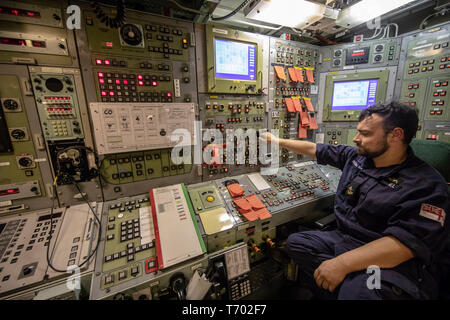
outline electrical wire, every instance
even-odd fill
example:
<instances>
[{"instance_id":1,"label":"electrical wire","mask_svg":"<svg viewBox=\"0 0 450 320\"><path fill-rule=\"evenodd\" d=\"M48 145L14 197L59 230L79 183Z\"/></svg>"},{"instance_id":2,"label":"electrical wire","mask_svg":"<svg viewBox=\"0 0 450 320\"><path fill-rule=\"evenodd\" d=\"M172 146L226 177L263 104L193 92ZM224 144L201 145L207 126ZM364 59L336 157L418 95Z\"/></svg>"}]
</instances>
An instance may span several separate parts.
<instances>
[{"instance_id":1,"label":"electrical wire","mask_svg":"<svg viewBox=\"0 0 450 320\"><path fill-rule=\"evenodd\" d=\"M116 0L117 4L116 9L117 13L115 17L111 17L107 15L96 1L91 2L91 6L94 10L94 12L99 20L107 26L113 28L118 28L124 25L125 23L126 18L124 0Z\"/></svg>"},{"instance_id":2,"label":"electrical wire","mask_svg":"<svg viewBox=\"0 0 450 320\"><path fill-rule=\"evenodd\" d=\"M220 17L216 17L210 16L211 20L216 21L220 21L225 20L233 16L238 13L241 9L245 7L250 0L244 0L238 7L228 14L224 16Z\"/></svg>"},{"instance_id":3,"label":"electrical wire","mask_svg":"<svg viewBox=\"0 0 450 320\"><path fill-rule=\"evenodd\" d=\"M57 191L56 187L57 179L56 177L53 184L53 196L52 205L50 213L50 232L49 230L50 237L47 245L46 256L48 266L53 270L62 273L66 273L68 269L64 270L61 270L54 267L50 260L49 255L49 251L52 237L53 225L53 221L54 203L56 196ZM94 254L97 252L100 241L101 233L102 232L101 223L94 210L88 200L81 191L77 183L75 181L74 184L86 203L88 204L90 210L94 216L98 224L98 234L96 246L89 256L81 264L76 267L80 268L82 267L89 261L90 261Z\"/></svg>"},{"instance_id":4,"label":"electrical wire","mask_svg":"<svg viewBox=\"0 0 450 320\"><path fill-rule=\"evenodd\" d=\"M61 154L70 150L74 149L85 150L94 154L95 159L95 163L97 166L98 168L98 158L94 151L90 148L85 146L77 146L73 147L68 147L61 150L57 152L56 158L57 164L57 170L56 170L58 178L61 173L61 170L59 158Z\"/></svg>"},{"instance_id":5,"label":"electrical wire","mask_svg":"<svg viewBox=\"0 0 450 320\"><path fill-rule=\"evenodd\" d=\"M204 14L201 11L186 7L180 4L175 0L170 0L168 1L174 4L181 9L186 11L189 12L199 14Z\"/></svg>"},{"instance_id":6,"label":"electrical wire","mask_svg":"<svg viewBox=\"0 0 450 320\"><path fill-rule=\"evenodd\" d=\"M435 17L436 16L440 15L444 15L447 14L450 10L449 8L444 8L438 12L436 12L427 16L427 17L423 19L419 26L419 30L423 30L424 29L426 25L428 20Z\"/></svg>"},{"instance_id":7,"label":"electrical wire","mask_svg":"<svg viewBox=\"0 0 450 320\"><path fill-rule=\"evenodd\" d=\"M383 30L382 26L381 28L376 28L373 35L371 37L363 39L366 40L370 40L374 39L380 35Z\"/></svg>"},{"instance_id":8,"label":"electrical wire","mask_svg":"<svg viewBox=\"0 0 450 320\"><path fill-rule=\"evenodd\" d=\"M48 266L52 269L57 272L66 273L68 270L60 270L53 266L50 260L49 255L49 250L52 236L53 226L53 220L54 204L57 192L56 188L58 179L61 173L60 170L59 155L64 152L71 149L78 148L83 149L89 151L93 153L95 157L95 163L99 168L98 162L98 158L90 147L81 146L75 147L69 147L59 151L57 154L57 159L58 169L52 186L53 190L53 194L52 205L50 213L50 232L49 230L50 237L47 245L46 256ZM99 246L102 229L101 226L101 222L88 200L81 191L76 181L71 182L76 188L85 202L86 202L96 221L98 225L98 236L96 245L94 249L84 262L83 262L77 267L80 268L90 260L97 251ZM101 184L101 177L99 177L100 186ZM100 174L100 168L99 171Z\"/></svg>"}]
</instances>

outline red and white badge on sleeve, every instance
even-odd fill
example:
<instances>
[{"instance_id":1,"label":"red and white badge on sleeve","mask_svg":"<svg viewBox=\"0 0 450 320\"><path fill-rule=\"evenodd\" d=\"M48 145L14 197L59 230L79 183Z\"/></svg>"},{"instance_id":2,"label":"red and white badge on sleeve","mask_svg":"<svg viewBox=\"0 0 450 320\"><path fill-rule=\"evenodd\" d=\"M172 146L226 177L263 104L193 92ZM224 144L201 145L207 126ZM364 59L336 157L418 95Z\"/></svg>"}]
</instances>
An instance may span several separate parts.
<instances>
[{"instance_id":1,"label":"red and white badge on sleeve","mask_svg":"<svg viewBox=\"0 0 450 320\"><path fill-rule=\"evenodd\" d=\"M419 215L436 221L440 223L443 227L444 225L445 217L446 213L445 213L444 209L438 207L423 203L421 207L421 211L420 211Z\"/></svg>"}]
</instances>

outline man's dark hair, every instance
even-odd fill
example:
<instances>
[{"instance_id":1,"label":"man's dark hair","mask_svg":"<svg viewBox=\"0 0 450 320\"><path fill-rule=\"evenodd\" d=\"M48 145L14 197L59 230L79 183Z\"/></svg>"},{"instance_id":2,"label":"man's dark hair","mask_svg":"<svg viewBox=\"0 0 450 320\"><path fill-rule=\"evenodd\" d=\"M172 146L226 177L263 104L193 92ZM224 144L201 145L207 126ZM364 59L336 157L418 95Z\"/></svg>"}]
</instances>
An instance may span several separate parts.
<instances>
[{"instance_id":1,"label":"man's dark hair","mask_svg":"<svg viewBox=\"0 0 450 320\"><path fill-rule=\"evenodd\" d=\"M404 143L408 145L416 134L418 127L418 112L416 108L394 101L387 104L380 103L363 110L360 115L358 121L360 122L373 114L377 114L383 118L383 127L386 134L390 132L397 127L404 129Z\"/></svg>"}]
</instances>

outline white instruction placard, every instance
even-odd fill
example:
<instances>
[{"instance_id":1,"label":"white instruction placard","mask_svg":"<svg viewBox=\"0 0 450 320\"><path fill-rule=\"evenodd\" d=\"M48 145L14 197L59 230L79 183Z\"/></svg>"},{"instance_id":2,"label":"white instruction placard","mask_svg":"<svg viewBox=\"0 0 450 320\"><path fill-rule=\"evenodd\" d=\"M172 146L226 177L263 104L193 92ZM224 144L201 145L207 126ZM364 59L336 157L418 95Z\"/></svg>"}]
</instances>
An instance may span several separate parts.
<instances>
[{"instance_id":1,"label":"white instruction placard","mask_svg":"<svg viewBox=\"0 0 450 320\"><path fill-rule=\"evenodd\" d=\"M190 103L90 103L90 110L91 116L93 123L93 131L95 138L96 148L99 154L107 154L166 148L183 145L184 146L192 145L194 134L195 112L195 105ZM189 134L184 138L177 136L176 140L172 141L172 135L176 129L183 129Z\"/></svg>"}]
</instances>

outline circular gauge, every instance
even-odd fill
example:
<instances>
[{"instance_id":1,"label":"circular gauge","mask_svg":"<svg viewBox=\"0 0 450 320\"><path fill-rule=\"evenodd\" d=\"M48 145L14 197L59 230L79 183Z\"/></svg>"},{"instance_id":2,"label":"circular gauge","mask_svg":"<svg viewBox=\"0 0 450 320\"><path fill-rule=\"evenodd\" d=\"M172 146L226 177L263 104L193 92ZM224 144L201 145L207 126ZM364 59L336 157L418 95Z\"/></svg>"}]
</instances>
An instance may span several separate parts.
<instances>
[{"instance_id":1,"label":"circular gauge","mask_svg":"<svg viewBox=\"0 0 450 320\"><path fill-rule=\"evenodd\" d=\"M377 45L375 49L376 52L381 52L383 50L384 46L380 44L381 45Z\"/></svg>"},{"instance_id":2,"label":"circular gauge","mask_svg":"<svg viewBox=\"0 0 450 320\"><path fill-rule=\"evenodd\" d=\"M24 139L26 135L24 131L20 129L15 129L11 131L11 136L16 140L20 140Z\"/></svg>"},{"instance_id":3,"label":"circular gauge","mask_svg":"<svg viewBox=\"0 0 450 320\"><path fill-rule=\"evenodd\" d=\"M29 167L31 166L33 162L31 158L27 157L23 157L18 160L19 165L23 167Z\"/></svg>"},{"instance_id":4,"label":"circular gauge","mask_svg":"<svg viewBox=\"0 0 450 320\"><path fill-rule=\"evenodd\" d=\"M334 65L336 66L340 65L340 59L336 59L335 61L334 59Z\"/></svg>"},{"instance_id":5,"label":"circular gauge","mask_svg":"<svg viewBox=\"0 0 450 320\"><path fill-rule=\"evenodd\" d=\"M382 55L376 55L374 59L376 62L380 62L382 59Z\"/></svg>"},{"instance_id":6,"label":"circular gauge","mask_svg":"<svg viewBox=\"0 0 450 320\"><path fill-rule=\"evenodd\" d=\"M18 108L18 104L15 100L9 99L8 99L4 101L4 107L9 110L16 110Z\"/></svg>"},{"instance_id":7,"label":"circular gauge","mask_svg":"<svg viewBox=\"0 0 450 320\"><path fill-rule=\"evenodd\" d=\"M123 40L123 41L129 45L135 46L140 44L141 43L143 38L141 32L137 26L132 24L126 24L120 29L120 33Z\"/></svg>"},{"instance_id":8,"label":"circular gauge","mask_svg":"<svg viewBox=\"0 0 450 320\"><path fill-rule=\"evenodd\" d=\"M341 56L342 52L341 50L336 50L334 54L336 56L334 57L338 57Z\"/></svg>"},{"instance_id":9,"label":"circular gauge","mask_svg":"<svg viewBox=\"0 0 450 320\"><path fill-rule=\"evenodd\" d=\"M48 89L53 92L58 92L62 90L63 88L63 84L59 79L55 78L50 78L46 80L45 84Z\"/></svg>"}]
</instances>

